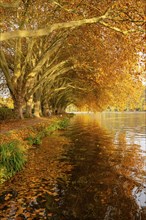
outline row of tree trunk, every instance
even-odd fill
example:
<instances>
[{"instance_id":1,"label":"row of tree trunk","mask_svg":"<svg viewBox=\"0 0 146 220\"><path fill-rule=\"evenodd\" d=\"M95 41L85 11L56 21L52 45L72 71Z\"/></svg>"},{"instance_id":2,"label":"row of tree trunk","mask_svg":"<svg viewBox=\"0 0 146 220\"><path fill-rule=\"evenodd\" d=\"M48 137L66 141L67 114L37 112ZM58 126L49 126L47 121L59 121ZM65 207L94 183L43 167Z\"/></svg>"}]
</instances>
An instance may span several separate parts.
<instances>
[{"instance_id":1,"label":"row of tree trunk","mask_svg":"<svg viewBox=\"0 0 146 220\"><path fill-rule=\"evenodd\" d=\"M51 115L52 114L61 114L65 113L66 106L61 106L61 104L56 105L52 106L54 105L51 106L48 100L41 100L40 94L35 93L30 99L25 102L19 96L19 99L14 99L14 111L17 118L22 119L25 117L29 118L34 117L43 117L41 116L47 117Z\"/></svg>"}]
</instances>

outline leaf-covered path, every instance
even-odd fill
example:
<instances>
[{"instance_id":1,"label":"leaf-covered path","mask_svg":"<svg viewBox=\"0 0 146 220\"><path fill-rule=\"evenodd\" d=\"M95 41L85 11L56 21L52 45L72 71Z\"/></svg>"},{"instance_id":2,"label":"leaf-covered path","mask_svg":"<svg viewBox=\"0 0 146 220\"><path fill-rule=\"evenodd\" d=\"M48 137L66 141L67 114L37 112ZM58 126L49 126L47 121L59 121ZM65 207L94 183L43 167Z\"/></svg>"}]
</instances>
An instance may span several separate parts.
<instances>
[{"instance_id":1,"label":"leaf-covered path","mask_svg":"<svg viewBox=\"0 0 146 220\"><path fill-rule=\"evenodd\" d=\"M65 150L64 145L68 143L67 139L59 135L57 131L56 133L48 137L43 140L42 146L38 147L34 150L33 148L29 150L28 161L25 168L11 179L3 184L0 189L0 219L7 220L16 220L29 219L27 220L36 219L50 219L57 212L59 212L59 196L57 190L57 181L66 178L66 172L69 172L71 169L71 165L67 164L67 162L63 162L59 159ZM61 215L59 219L62 219Z\"/></svg>"},{"instance_id":2,"label":"leaf-covered path","mask_svg":"<svg viewBox=\"0 0 146 220\"><path fill-rule=\"evenodd\" d=\"M51 123L54 119L55 118L57 117L53 116L52 117L48 118L50 117L46 118L45 117L37 118L33 118L29 119L31 118L20 120L16 120L4 121L0 121L0 134L6 133L7 132L11 130L17 130L36 125L37 124L44 122L48 122L48 123L50 122Z\"/></svg>"}]
</instances>

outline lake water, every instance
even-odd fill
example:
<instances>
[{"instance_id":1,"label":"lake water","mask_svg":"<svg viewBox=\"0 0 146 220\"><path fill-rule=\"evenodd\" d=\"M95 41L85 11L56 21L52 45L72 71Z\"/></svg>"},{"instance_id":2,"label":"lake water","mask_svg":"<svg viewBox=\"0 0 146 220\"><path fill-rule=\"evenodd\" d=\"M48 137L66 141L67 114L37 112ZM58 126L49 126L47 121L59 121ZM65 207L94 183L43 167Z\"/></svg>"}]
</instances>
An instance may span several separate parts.
<instances>
[{"instance_id":1,"label":"lake water","mask_svg":"<svg viewBox=\"0 0 146 220\"><path fill-rule=\"evenodd\" d=\"M146 219L146 117L145 113L102 113L100 114L90 114L88 115L80 114L73 118L70 126L66 132L66 135L71 139L71 143L68 147L66 158L74 167L71 173L70 181L67 186L68 187L60 186L65 188L62 196L62 208L67 219L114 220L122 219L123 220L137 220Z\"/></svg>"}]
</instances>

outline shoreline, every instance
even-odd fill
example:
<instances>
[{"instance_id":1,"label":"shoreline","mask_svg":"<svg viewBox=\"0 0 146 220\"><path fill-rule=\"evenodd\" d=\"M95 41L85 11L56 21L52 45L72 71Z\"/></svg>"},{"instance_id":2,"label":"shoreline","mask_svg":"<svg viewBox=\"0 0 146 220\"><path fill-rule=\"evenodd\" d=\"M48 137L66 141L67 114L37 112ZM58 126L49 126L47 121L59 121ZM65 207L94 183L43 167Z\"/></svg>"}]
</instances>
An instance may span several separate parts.
<instances>
[{"instance_id":1,"label":"shoreline","mask_svg":"<svg viewBox=\"0 0 146 220\"><path fill-rule=\"evenodd\" d=\"M28 150L32 148L36 148L42 144L42 140L46 137L49 137L54 131L59 130L63 130L68 125L69 121L70 115L65 115L61 116L55 116L48 118L44 118L39 120L34 119L28 120L30 119L23 120L26 122L22 125L20 124L24 122L22 121L18 121L14 124L11 122L8 123L12 125L10 127L0 132L0 154L1 158L0 165L0 184L15 176L16 173L22 170L27 162L28 154ZM29 123L33 121L35 123Z\"/></svg>"}]
</instances>

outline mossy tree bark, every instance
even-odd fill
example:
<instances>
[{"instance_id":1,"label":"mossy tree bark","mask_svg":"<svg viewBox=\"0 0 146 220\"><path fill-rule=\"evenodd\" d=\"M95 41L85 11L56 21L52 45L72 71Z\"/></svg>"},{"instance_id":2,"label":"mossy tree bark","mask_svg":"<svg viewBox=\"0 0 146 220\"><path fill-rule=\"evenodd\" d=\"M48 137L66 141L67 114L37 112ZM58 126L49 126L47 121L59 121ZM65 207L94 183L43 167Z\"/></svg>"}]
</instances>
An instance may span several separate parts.
<instances>
[{"instance_id":1,"label":"mossy tree bark","mask_svg":"<svg viewBox=\"0 0 146 220\"><path fill-rule=\"evenodd\" d=\"M30 118L33 117L32 112L34 103L33 100L33 96L29 97L31 98L26 102L26 117Z\"/></svg>"}]
</instances>

